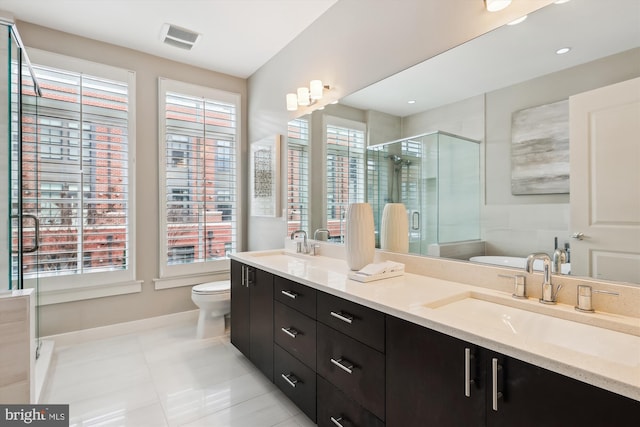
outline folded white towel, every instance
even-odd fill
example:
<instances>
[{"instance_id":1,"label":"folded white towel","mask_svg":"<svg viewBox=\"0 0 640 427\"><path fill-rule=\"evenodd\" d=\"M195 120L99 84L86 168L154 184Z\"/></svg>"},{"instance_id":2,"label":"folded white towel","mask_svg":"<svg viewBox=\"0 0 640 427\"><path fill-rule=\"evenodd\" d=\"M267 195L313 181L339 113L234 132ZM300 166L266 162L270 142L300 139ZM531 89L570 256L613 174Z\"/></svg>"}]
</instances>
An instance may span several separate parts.
<instances>
[{"instance_id":1,"label":"folded white towel","mask_svg":"<svg viewBox=\"0 0 640 427\"><path fill-rule=\"evenodd\" d=\"M391 261L384 261L384 262L368 264L356 273L364 275L370 276L382 274L391 272L400 271L404 270L404 264Z\"/></svg>"}]
</instances>

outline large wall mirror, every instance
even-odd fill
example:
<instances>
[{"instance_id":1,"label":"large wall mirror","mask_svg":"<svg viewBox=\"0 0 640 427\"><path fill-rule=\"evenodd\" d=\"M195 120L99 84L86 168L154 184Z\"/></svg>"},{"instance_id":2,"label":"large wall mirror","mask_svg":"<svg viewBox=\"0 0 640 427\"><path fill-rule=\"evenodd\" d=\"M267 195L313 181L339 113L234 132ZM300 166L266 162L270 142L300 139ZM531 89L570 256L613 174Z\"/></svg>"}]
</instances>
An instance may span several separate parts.
<instances>
[{"instance_id":1,"label":"large wall mirror","mask_svg":"<svg viewBox=\"0 0 640 427\"><path fill-rule=\"evenodd\" d=\"M640 77L640 3L636 0L601 1L572 0L562 4L552 4L531 14L521 23L500 28L343 98L340 102L290 122L288 144L289 182L297 181L287 194L289 228L304 228L311 234L318 228L328 228L333 240L340 241L340 221L345 204L355 201L413 203L416 197L423 197L432 174L418 167L419 156L432 161L433 150L417 140L438 132L478 143L478 192L451 190L452 203L442 213L431 203L408 206L409 224L419 229L421 220L427 228L438 214L445 223L455 209L469 211L467 195L476 196L479 239L462 242L438 240L438 232L423 232L431 241L413 246L410 252L468 260L475 255L503 257L494 261L509 266L509 257L522 258L533 252L553 253L556 247L568 249L569 257L564 273L640 284L640 267L631 272L597 271L571 258L571 249L580 242L572 238L571 212L572 199L567 182L548 190L536 188L535 183L571 179L568 163L568 99L577 94ZM534 132L538 127L549 128L554 144L542 163L536 151L523 153L514 145L520 132ZM537 175L523 187L516 183L514 166L529 158L525 164ZM333 200L327 189L327 181L351 187L349 196L343 200ZM639 175L629 173L630 182L614 196L621 199L628 197L630 191L640 193ZM356 168L364 170L362 181L349 180ZM458 166L465 163L454 156L445 162ZM396 152L388 145L392 141L403 141ZM330 138L340 147L326 150ZM640 211L640 207L631 206L631 216ZM562 48L571 48L566 54L555 53ZM474 220L465 217L465 225ZM444 224L451 229L457 224Z\"/></svg>"}]
</instances>

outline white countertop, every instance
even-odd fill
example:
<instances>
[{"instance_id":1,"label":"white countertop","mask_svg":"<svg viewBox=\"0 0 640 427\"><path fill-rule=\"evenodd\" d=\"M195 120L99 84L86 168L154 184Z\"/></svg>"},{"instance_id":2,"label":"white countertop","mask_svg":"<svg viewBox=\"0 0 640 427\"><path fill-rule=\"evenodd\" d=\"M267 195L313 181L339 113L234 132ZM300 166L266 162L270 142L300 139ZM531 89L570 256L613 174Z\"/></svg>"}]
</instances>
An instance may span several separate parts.
<instances>
[{"instance_id":1,"label":"white countertop","mask_svg":"<svg viewBox=\"0 0 640 427\"><path fill-rule=\"evenodd\" d=\"M290 254L281 250L235 253L231 258L252 266L380 311L567 376L640 401L640 319L617 315L577 313L572 306L562 305L546 306L533 299L517 300L505 292L409 273L396 277L365 283L348 279L350 271L345 261L336 258ZM608 327L593 326L594 322ZM476 306L483 310L475 311Z\"/></svg>"}]
</instances>

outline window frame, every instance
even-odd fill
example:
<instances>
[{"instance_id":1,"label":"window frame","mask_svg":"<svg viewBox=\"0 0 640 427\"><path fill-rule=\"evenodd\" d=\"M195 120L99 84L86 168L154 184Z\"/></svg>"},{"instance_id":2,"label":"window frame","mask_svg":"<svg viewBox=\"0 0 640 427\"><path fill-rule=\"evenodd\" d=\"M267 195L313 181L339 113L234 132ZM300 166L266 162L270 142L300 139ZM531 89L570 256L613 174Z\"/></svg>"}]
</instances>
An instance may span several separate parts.
<instances>
[{"instance_id":1,"label":"window frame","mask_svg":"<svg viewBox=\"0 0 640 427\"><path fill-rule=\"evenodd\" d=\"M225 259L183 264L168 265L168 248L166 236L168 227L166 199L168 192L166 185L167 173L166 164L167 160L166 149L166 92L174 92L190 96L201 97L222 102L226 102L234 105L236 109L235 147L230 149L235 150L236 183L235 187L236 195L236 251L241 250L242 234L242 204L241 179L243 168L241 167L242 129L241 94L160 77L158 81L158 119L159 127L158 131L159 203L158 211L159 215L159 242L158 247L159 277L154 280L156 289L163 289L184 286L189 286L211 280L218 280L221 274L226 273L230 270L230 259Z\"/></svg>"},{"instance_id":2,"label":"window frame","mask_svg":"<svg viewBox=\"0 0 640 427\"><path fill-rule=\"evenodd\" d=\"M127 108L128 131L127 140L128 160L127 164L128 176L128 208L127 212L128 236L127 248L128 252L128 268L124 270L115 270L82 274L55 275L24 279L24 288L38 288L40 294L39 305L45 305L117 295L142 292L142 281L136 279L136 223L136 168L136 75L134 71L37 49L29 49L30 60L35 64L90 76L126 82L128 99Z\"/></svg>"}]
</instances>

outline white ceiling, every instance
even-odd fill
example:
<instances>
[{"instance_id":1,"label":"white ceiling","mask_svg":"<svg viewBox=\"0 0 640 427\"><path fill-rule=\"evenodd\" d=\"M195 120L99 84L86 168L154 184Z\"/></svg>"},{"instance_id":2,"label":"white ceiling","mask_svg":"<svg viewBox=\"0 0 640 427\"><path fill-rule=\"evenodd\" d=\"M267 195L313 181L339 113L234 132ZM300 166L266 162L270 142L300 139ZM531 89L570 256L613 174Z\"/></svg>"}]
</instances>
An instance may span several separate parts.
<instances>
[{"instance_id":1,"label":"white ceiling","mask_svg":"<svg viewBox=\"0 0 640 427\"><path fill-rule=\"evenodd\" d=\"M533 13L523 22L517 25L502 27L361 90L340 100L342 104L362 109L371 109L402 117L406 116L489 92L629 49L640 46L640 0L572 0L567 3L549 5ZM569 54L558 55L554 52L565 45L573 48ZM408 104L408 100L415 100L415 104Z\"/></svg>"},{"instance_id":2,"label":"white ceiling","mask_svg":"<svg viewBox=\"0 0 640 427\"><path fill-rule=\"evenodd\" d=\"M0 0L0 15L7 11L16 21L23 21L140 51L211 70L243 78L247 78L275 55L338 0ZM161 40L161 29L166 22L201 34L200 39L190 51L166 45Z\"/></svg>"}]
</instances>

